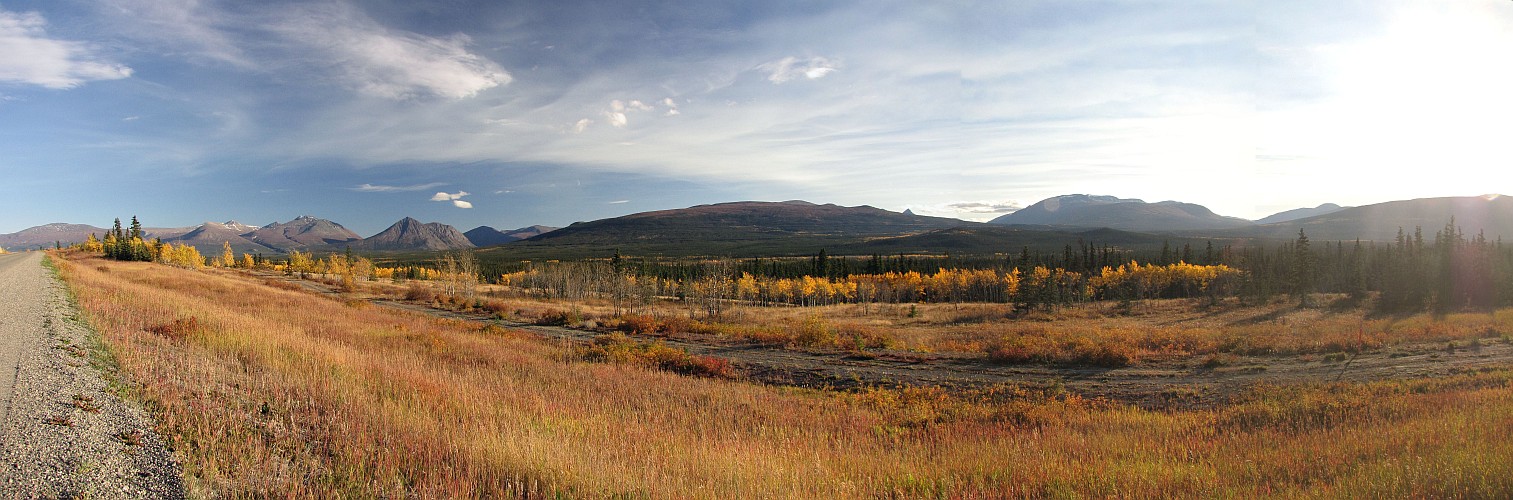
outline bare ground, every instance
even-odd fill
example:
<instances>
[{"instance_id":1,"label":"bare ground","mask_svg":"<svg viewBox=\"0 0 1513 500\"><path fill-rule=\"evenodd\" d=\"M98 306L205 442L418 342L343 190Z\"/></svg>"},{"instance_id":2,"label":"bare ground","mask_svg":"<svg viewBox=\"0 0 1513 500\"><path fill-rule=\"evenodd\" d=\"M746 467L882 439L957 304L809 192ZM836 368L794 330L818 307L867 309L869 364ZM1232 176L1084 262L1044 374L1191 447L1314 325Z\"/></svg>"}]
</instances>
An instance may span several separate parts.
<instances>
[{"instance_id":1,"label":"bare ground","mask_svg":"<svg viewBox=\"0 0 1513 500\"><path fill-rule=\"evenodd\" d=\"M1091 398L1100 398L1150 409L1198 408L1220 405L1256 384L1284 384L1339 381L1367 381L1442 377L1476 371L1513 367L1513 345L1501 339L1486 339L1477 346L1449 349L1444 342L1405 344L1338 357L1285 355L1237 356L1220 366L1205 366L1201 359L1175 357L1170 359L1144 360L1133 366L1114 368L1035 364L999 364L980 354L869 350L866 356L841 351L825 352L796 350L732 340L654 335L631 335L642 340L656 340L692 353L729 359L749 379L770 384L843 389L869 385L912 386L934 385L955 388L971 388L1007 384L1041 388L1059 388ZM489 316L436 309L427 305L376 298L368 300L377 305L439 317L496 324L530 332L550 341L588 343L603 332L499 320ZM270 275L264 277L290 280L313 292L340 298L341 293L322 283Z\"/></svg>"}]
</instances>

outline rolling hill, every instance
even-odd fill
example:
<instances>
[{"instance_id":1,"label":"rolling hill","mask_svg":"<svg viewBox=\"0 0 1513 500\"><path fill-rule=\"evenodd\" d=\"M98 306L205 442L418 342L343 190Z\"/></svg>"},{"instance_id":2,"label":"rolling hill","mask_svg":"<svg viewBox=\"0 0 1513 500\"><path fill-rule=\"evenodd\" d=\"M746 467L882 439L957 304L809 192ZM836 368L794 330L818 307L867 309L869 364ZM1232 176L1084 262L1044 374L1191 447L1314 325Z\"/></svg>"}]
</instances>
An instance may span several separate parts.
<instances>
[{"instance_id":1,"label":"rolling hill","mask_svg":"<svg viewBox=\"0 0 1513 500\"><path fill-rule=\"evenodd\" d=\"M1513 198L1497 195L1474 197L1431 198L1388 202L1343 209L1332 213L1295 220L1215 233L1215 235L1284 239L1296 238L1300 228L1313 240L1361 240L1393 241L1399 229L1411 235L1416 227L1421 227L1427 236L1441 229L1452 219L1468 237L1483 231L1488 239L1513 238Z\"/></svg>"},{"instance_id":2,"label":"rolling hill","mask_svg":"<svg viewBox=\"0 0 1513 500\"><path fill-rule=\"evenodd\" d=\"M1015 227L982 225L937 230L913 235L875 238L852 244L835 247L832 252L837 255L888 254L932 254L979 255L1000 253L1013 254L1025 249L1035 252L1059 252L1067 245L1086 243L1100 247L1105 245L1128 250L1154 251L1166 244L1179 248L1185 243L1201 248L1204 240L1197 238L1173 238L1165 236L1108 229L1063 229ZM1221 246L1228 241L1215 243Z\"/></svg>"},{"instance_id":3,"label":"rolling hill","mask_svg":"<svg viewBox=\"0 0 1513 500\"><path fill-rule=\"evenodd\" d=\"M868 206L846 207L830 204L820 205L802 201L780 202L734 202L641 213L589 222L582 222L528 239L532 243L581 244L591 243L745 241L792 237L862 236L897 235L967 225L978 224L956 219L901 214Z\"/></svg>"},{"instance_id":4,"label":"rolling hill","mask_svg":"<svg viewBox=\"0 0 1513 500\"><path fill-rule=\"evenodd\" d=\"M588 256L607 256L618 250L643 255L685 256L690 255L803 255L825 248L857 243L867 238L904 235L962 226L976 226L982 224L955 219L908 215L867 206L849 207L800 201L781 202L735 202L640 213L588 222L581 222L522 241L488 249L483 251L515 256L561 258Z\"/></svg>"},{"instance_id":5,"label":"rolling hill","mask_svg":"<svg viewBox=\"0 0 1513 500\"><path fill-rule=\"evenodd\" d=\"M1313 208L1301 208L1280 212L1257 220L1256 223L1261 225L1285 222L1334 213L1347 208L1331 203L1325 203Z\"/></svg>"},{"instance_id":6,"label":"rolling hill","mask_svg":"<svg viewBox=\"0 0 1513 500\"><path fill-rule=\"evenodd\" d=\"M509 231L501 231L489 226L479 226L462 234L476 247L483 247L509 243L526 239L555 230L556 228L538 225L534 225Z\"/></svg>"},{"instance_id":7,"label":"rolling hill","mask_svg":"<svg viewBox=\"0 0 1513 500\"><path fill-rule=\"evenodd\" d=\"M328 220L306 215L296 218L286 223L272 223L245 234L247 239L257 244L284 252L292 250L342 244L362 239L358 235L339 224Z\"/></svg>"},{"instance_id":8,"label":"rolling hill","mask_svg":"<svg viewBox=\"0 0 1513 500\"><path fill-rule=\"evenodd\" d=\"M108 229L81 224L53 223L24 229L15 233L0 234L0 246L9 250L21 250L45 248L51 248L57 243L68 245L85 242L89 234L94 234L98 237L103 237Z\"/></svg>"},{"instance_id":9,"label":"rolling hill","mask_svg":"<svg viewBox=\"0 0 1513 500\"><path fill-rule=\"evenodd\" d=\"M1048 198L1025 208L992 220L990 224L1044 226L1071 228L1106 228L1139 232L1168 232L1194 230L1222 229L1252 226L1253 222L1243 219L1218 215L1200 205L1171 201L1149 203L1136 199L1125 199L1109 196L1075 194Z\"/></svg>"}]
</instances>

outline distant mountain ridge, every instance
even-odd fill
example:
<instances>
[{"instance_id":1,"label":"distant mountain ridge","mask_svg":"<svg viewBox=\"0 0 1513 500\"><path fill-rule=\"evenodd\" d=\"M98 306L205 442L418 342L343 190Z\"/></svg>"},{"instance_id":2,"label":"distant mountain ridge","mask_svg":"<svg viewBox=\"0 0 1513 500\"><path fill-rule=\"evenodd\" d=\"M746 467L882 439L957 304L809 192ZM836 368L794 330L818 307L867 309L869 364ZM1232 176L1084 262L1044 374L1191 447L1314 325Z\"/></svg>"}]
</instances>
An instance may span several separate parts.
<instances>
[{"instance_id":1,"label":"distant mountain ridge","mask_svg":"<svg viewBox=\"0 0 1513 500\"><path fill-rule=\"evenodd\" d=\"M1280 212L1257 220L1256 224L1268 224L1284 222L1334 213L1347 208L1333 203L1325 203L1313 208L1301 208Z\"/></svg>"},{"instance_id":2,"label":"distant mountain ridge","mask_svg":"<svg viewBox=\"0 0 1513 500\"><path fill-rule=\"evenodd\" d=\"M1138 199L1125 199L1109 196L1074 194L1047 198L1027 207L991 220L990 224L1011 225L1044 226L1067 228L1104 228L1140 232L1165 232L1191 230L1226 229L1254 225L1250 220L1217 215L1202 205L1172 201L1148 203Z\"/></svg>"},{"instance_id":3,"label":"distant mountain ridge","mask_svg":"<svg viewBox=\"0 0 1513 500\"><path fill-rule=\"evenodd\" d=\"M284 252L299 249L339 244L361 240L360 236L339 224L332 221L304 214L286 223L272 223L244 234L247 239L257 244Z\"/></svg>"},{"instance_id":4,"label":"distant mountain ridge","mask_svg":"<svg viewBox=\"0 0 1513 500\"><path fill-rule=\"evenodd\" d=\"M378 234L358 241L354 241L347 244L352 250L375 251L430 251L464 249L475 247L461 232L449 225L440 223L423 223L411 217L405 217Z\"/></svg>"},{"instance_id":5,"label":"distant mountain ridge","mask_svg":"<svg viewBox=\"0 0 1513 500\"><path fill-rule=\"evenodd\" d=\"M94 234L98 237L103 237L106 229L88 225L64 223L51 223L25 229L15 233L5 234L0 234L0 246L8 250L21 250L45 248L50 248L57 244L68 245L84 242L90 234Z\"/></svg>"},{"instance_id":6,"label":"distant mountain ridge","mask_svg":"<svg viewBox=\"0 0 1513 500\"><path fill-rule=\"evenodd\" d=\"M491 246L523 240L558 229L553 227L537 225L506 231L501 231L489 226L480 226L463 233L466 238L476 247L482 247Z\"/></svg>"},{"instance_id":7,"label":"distant mountain ridge","mask_svg":"<svg viewBox=\"0 0 1513 500\"><path fill-rule=\"evenodd\" d=\"M195 246L202 254L211 255L220 255L224 245L229 244L234 252L238 255L245 253L250 254L273 251L274 249L255 243L242 236L238 227L216 222L206 222L181 235L162 239L166 243Z\"/></svg>"},{"instance_id":8,"label":"distant mountain ridge","mask_svg":"<svg viewBox=\"0 0 1513 500\"><path fill-rule=\"evenodd\" d=\"M868 206L846 207L830 204L821 205L796 200L781 202L732 202L639 213L588 222L580 222L525 240L534 243L574 244L659 241L663 242L767 239L800 236L892 236L979 223L946 218L902 214Z\"/></svg>"},{"instance_id":9,"label":"distant mountain ridge","mask_svg":"<svg viewBox=\"0 0 1513 500\"><path fill-rule=\"evenodd\" d=\"M1513 239L1513 197L1498 195L1485 195L1473 197L1447 197L1394 201L1348 208L1322 215L1222 232L1217 235L1281 239L1296 238L1300 229L1313 240L1355 240L1394 241L1399 229L1411 235L1417 227L1431 235L1452 221L1469 237L1482 232L1490 240L1501 238Z\"/></svg>"}]
</instances>

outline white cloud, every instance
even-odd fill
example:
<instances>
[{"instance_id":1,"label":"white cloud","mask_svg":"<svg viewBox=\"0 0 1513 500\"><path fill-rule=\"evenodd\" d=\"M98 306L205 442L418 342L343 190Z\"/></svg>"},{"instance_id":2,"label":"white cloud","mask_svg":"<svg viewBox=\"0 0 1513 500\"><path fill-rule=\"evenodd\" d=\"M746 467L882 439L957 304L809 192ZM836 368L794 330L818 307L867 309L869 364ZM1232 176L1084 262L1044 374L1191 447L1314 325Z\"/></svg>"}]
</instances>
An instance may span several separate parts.
<instances>
[{"instance_id":1,"label":"white cloud","mask_svg":"<svg viewBox=\"0 0 1513 500\"><path fill-rule=\"evenodd\" d=\"M675 116L681 114L678 108L678 104L671 97L662 99L662 104L668 108L668 109L665 113L666 116Z\"/></svg>"},{"instance_id":2,"label":"white cloud","mask_svg":"<svg viewBox=\"0 0 1513 500\"><path fill-rule=\"evenodd\" d=\"M628 117L624 112L614 111L606 111L605 115L607 122L611 125L618 128L624 128L628 123Z\"/></svg>"},{"instance_id":3,"label":"white cloud","mask_svg":"<svg viewBox=\"0 0 1513 500\"><path fill-rule=\"evenodd\" d=\"M608 202L608 204L625 204L630 202L632 200L618 200L614 201Z\"/></svg>"},{"instance_id":4,"label":"white cloud","mask_svg":"<svg viewBox=\"0 0 1513 500\"><path fill-rule=\"evenodd\" d=\"M425 190L445 185L445 183L437 182L432 183L404 186L375 185L366 183L360 185L349 189L354 191L363 192L395 192L418 191Z\"/></svg>"},{"instance_id":5,"label":"white cloud","mask_svg":"<svg viewBox=\"0 0 1513 500\"><path fill-rule=\"evenodd\" d=\"M465 191L459 191L458 193L452 194L441 192L436 193L429 201L452 201L471 194Z\"/></svg>"},{"instance_id":6,"label":"white cloud","mask_svg":"<svg viewBox=\"0 0 1513 500\"><path fill-rule=\"evenodd\" d=\"M761 64L758 68L768 73L768 80L775 84L782 84L799 77L812 80L822 78L838 69L838 62L822 57L814 57L803 59L790 56L779 60Z\"/></svg>"},{"instance_id":7,"label":"white cloud","mask_svg":"<svg viewBox=\"0 0 1513 500\"><path fill-rule=\"evenodd\" d=\"M999 214L1012 213L1024 207L1021 203L1013 201L976 201L974 202L959 202L947 204L946 208L959 212L978 214Z\"/></svg>"},{"instance_id":8,"label":"white cloud","mask_svg":"<svg viewBox=\"0 0 1513 500\"><path fill-rule=\"evenodd\" d=\"M471 194L465 191L460 191L456 193L437 192L429 201L451 202L455 207L459 208L468 209L473 208L473 204L460 198Z\"/></svg>"},{"instance_id":9,"label":"white cloud","mask_svg":"<svg viewBox=\"0 0 1513 500\"><path fill-rule=\"evenodd\" d=\"M87 43L49 38L45 32L46 20L36 12L18 13L0 10L0 82L12 82L58 89L74 88L88 81L122 79L132 76L133 70L129 67L99 58Z\"/></svg>"},{"instance_id":10,"label":"white cloud","mask_svg":"<svg viewBox=\"0 0 1513 500\"><path fill-rule=\"evenodd\" d=\"M167 53L228 64L245 70L275 74L293 78L322 80L351 88L366 95L399 100L432 97L460 100L511 82L513 77L495 62L469 50L472 39L462 32L437 37L386 27L348 2L321 2L277 8L241 7L238 2L209 2L198 0L100 0L102 14L114 17L132 17L115 27L127 36Z\"/></svg>"},{"instance_id":11,"label":"white cloud","mask_svg":"<svg viewBox=\"0 0 1513 500\"><path fill-rule=\"evenodd\" d=\"M576 133L581 133L585 131L593 122L593 120L586 118L578 120L574 125L572 130Z\"/></svg>"},{"instance_id":12,"label":"white cloud","mask_svg":"<svg viewBox=\"0 0 1513 500\"><path fill-rule=\"evenodd\" d=\"M639 100L624 101L616 99L611 101L609 109L603 113L608 123L617 128L623 128L627 126L630 113L637 112L656 111L655 107ZM672 107L666 115L675 115L679 114L673 101L669 98L662 101ZM579 120L579 125L585 129L587 125L584 120ZM575 131L581 132L580 126L575 126Z\"/></svg>"},{"instance_id":13,"label":"white cloud","mask_svg":"<svg viewBox=\"0 0 1513 500\"><path fill-rule=\"evenodd\" d=\"M467 51L472 39L460 33L445 37L435 37L386 28L351 6L333 4L325 7L304 9L272 28L292 42L319 55L345 83L368 95L396 99L433 96L456 99L472 97L485 90L509 83L513 79L503 68L488 59Z\"/></svg>"}]
</instances>

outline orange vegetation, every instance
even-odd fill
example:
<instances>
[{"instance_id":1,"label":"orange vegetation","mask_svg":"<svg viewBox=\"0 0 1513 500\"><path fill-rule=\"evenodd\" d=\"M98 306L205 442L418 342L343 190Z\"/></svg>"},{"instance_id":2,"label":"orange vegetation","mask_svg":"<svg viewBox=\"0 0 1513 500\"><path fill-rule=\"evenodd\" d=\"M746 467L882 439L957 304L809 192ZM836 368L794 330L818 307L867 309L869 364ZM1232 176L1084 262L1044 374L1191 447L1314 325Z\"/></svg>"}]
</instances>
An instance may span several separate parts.
<instances>
[{"instance_id":1,"label":"orange vegetation","mask_svg":"<svg viewBox=\"0 0 1513 500\"><path fill-rule=\"evenodd\" d=\"M1230 407L1199 411L1151 412L1083 400L1074 395L1003 388L956 394L936 388L866 390L844 393L786 389L671 373L646 364L585 362L572 349L499 328L443 320L268 286L261 280L219 270L196 271L153 264L70 257L58 266L138 396L160 420L198 496L370 497L605 496L718 498L911 497L1428 496L1507 497L1513 484L1513 372L1498 371L1425 381L1266 388ZM638 356L608 338L603 357Z\"/></svg>"}]
</instances>

